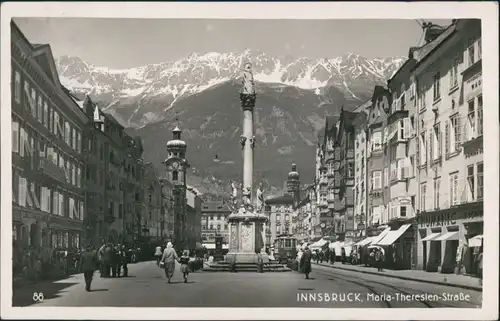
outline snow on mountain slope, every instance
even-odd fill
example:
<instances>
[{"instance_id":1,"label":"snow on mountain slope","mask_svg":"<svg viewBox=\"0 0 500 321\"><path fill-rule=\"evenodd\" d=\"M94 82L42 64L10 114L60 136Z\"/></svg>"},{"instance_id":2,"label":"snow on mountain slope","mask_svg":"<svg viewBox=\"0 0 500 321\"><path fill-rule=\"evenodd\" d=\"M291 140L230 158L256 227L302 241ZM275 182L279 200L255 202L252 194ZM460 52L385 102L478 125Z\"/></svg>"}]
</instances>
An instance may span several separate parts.
<instances>
[{"instance_id":1,"label":"snow on mountain slope","mask_svg":"<svg viewBox=\"0 0 500 321\"><path fill-rule=\"evenodd\" d=\"M72 91L83 94L89 94L108 105L110 101L127 102L109 105L113 113L123 105L134 104L138 106L133 112L124 111L129 126L142 125L133 122L132 118L138 114L149 114L145 122L150 118L154 119L161 110L142 110L142 106L147 106L149 101L161 99L166 111L179 99L194 94L240 76L242 64L248 61L252 63L255 77L258 82L271 84L273 83L294 86L307 90L313 90L327 86L334 86L340 89L347 97L362 100L361 94L365 92L367 87L383 83L401 66L405 59L400 57L368 59L351 53L335 58L314 59L310 58L287 59L272 56L260 51L247 50L240 53L218 53L212 52L201 55L193 53L176 61L171 61L128 69L113 69L95 66L77 57L65 56L56 59L56 64L62 83Z\"/></svg>"}]
</instances>

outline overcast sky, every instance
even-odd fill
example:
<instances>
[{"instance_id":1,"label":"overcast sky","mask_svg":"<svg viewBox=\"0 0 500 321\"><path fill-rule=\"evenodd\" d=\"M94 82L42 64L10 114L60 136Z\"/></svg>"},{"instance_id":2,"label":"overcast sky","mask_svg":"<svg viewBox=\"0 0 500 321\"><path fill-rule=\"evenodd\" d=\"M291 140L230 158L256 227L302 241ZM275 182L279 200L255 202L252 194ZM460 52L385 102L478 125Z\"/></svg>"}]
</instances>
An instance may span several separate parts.
<instances>
[{"instance_id":1,"label":"overcast sky","mask_svg":"<svg viewBox=\"0 0 500 321\"><path fill-rule=\"evenodd\" d=\"M421 41L422 30L416 20L230 20L180 19L118 19L78 18L16 18L15 21L31 43L49 43L56 57L63 55L77 56L94 65L115 68L128 68L178 59L193 52L202 54L208 52L238 52L247 49L261 50L271 55L319 58L334 57L350 52L370 58L396 56L407 56L409 47L417 45ZM451 20L433 20L439 24L448 24Z\"/></svg>"}]
</instances>

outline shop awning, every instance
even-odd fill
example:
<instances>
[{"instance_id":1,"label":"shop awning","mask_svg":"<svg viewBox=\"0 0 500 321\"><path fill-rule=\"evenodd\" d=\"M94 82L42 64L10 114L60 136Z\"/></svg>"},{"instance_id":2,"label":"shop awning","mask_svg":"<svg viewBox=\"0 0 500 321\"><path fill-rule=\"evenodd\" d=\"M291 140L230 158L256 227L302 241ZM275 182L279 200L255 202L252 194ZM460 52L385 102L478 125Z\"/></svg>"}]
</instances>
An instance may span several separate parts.
<instances>
[{"instance_id":1,"label":"shop awning","mask_svg":"<svg viewBox=\"0 0 500 321\"><path fill-rule=\"evenodd\" d=\"M447 232L442 234L433 241L443 241L458 240L458 231L455 231L451 232Z\"/></svg>"},{"instance_id":2,"label":"shop awning","mask_svg":"<svg viewBox=\"0 0 500 321\"><path fill-rule=\"evenodd\" d=\"M469 247L481 247L483 238L483 235L478 235L473 237L468 241Z\"/></svg>"},{"instance_id":3,"label":"shop awning","mask_svg":"<svg viewBox=\"0 0 500 321\"><path fill-rule=\"evenodd\" d=\"M401 226L398 230L394 231L389 231L384 238L377 243L377 245L391 245L405 233L411 225L412 224L406 224Z\"/></svg>"},{"instance_id":4,"label":"shop awning","mask_svg":"<svg viewBox=\"0 0 500 321\"><path fill-rule=\"evenodd\" d=\"M209 250L215 249L215 243L205 243L204 242L203 247Z\"/></svg>"},{"instance_id":5,"label":"shop awning","mask_svg":"<svg viewBox=\"0 0 500 321\"><path fill-rule=\"evenodd\" d=\"M360 246L364 246L370 244L370 242L376 237L368 237L360 241L353 245Z\"/></svg>"},{"instance_id":6,"label":"shop awning","mask_svg":"<svg viewBox=\"0 0 500 321\"><path fill-rule=\"evenodd\" d=\"M371 242L371 245L375 245L385 237L391 230L391 229L392 228L388 227L382 231L379 235L375 236Z\"/></svg>"},{"instance_id":7,"label":"shop awning","mask_svg":"<svg viewBox=\"0 0 500 321\"><path fill-rule=\"evenodd\" d=\"M433 233L428 235L419 241L422 241L420 242L429 241L435 241L436 238L442 234L440 233Z\"/></svg>"}]
</instances>

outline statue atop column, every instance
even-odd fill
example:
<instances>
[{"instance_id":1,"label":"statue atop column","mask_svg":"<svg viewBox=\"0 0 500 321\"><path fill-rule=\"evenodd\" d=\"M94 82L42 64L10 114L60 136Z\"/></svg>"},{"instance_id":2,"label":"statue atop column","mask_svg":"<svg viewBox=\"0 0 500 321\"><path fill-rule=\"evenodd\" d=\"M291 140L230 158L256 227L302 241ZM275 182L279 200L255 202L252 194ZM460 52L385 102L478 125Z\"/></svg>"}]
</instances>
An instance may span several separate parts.
<instances>
[{"instance_id":1,"label":"statue atop column","mask_svg":"<svg viewBox=\"0 0 500 321\"><path fill-rule=\"evenodd\" d=\"M241 92L241 94L250 95L255 95L256 91L255 90L255 86L254 79L252 71L252 67L251 63L245 63L243 70L242 76L242 80L243 86Z\"/></svg>"}]
</instances>

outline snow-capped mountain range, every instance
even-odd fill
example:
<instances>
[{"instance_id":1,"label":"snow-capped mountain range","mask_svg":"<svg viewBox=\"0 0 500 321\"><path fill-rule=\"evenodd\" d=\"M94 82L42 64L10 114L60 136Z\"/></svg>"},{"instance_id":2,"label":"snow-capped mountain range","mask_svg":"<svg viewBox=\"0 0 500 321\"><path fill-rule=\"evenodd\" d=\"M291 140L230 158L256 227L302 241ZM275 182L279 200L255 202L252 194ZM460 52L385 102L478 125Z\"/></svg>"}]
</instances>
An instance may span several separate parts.
<instances>
[{"instance_id":1,"label":"snow-capped mountain range","mask_svg":"<svg viewBox=\"0 0 500 321\"><path fill-rule=\"evenodd\" d=\"M201 92L219 84L236 79L241 73L241 68L246 61L253 64L254 76L258 83L280 84L318 92L323 87L334 86L344 93L346 98L362 101L366 100L367 87L371 88L376 84L384 83L404 62L407 58L400 57L378 58L370 59L351 53L339 57L322 59L275 57L259 51L246 50L239 53L212 53L201 54L193 53L177 60L127 69L113 69L93 65L75 56L63 56L55 60L62 84L72 91L79 94L88 94L95 100L100 102L101 108L111 113L127 127L140 127L163 118L164 112L175 105L178 100ZM151 109L151 101L155 107Z\"/></svg>"}]
</instances>

